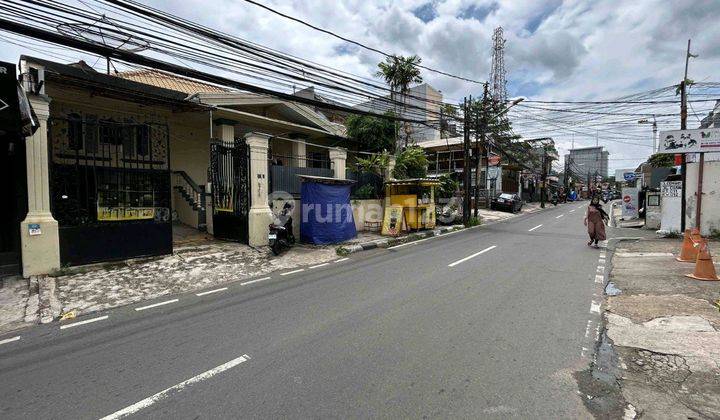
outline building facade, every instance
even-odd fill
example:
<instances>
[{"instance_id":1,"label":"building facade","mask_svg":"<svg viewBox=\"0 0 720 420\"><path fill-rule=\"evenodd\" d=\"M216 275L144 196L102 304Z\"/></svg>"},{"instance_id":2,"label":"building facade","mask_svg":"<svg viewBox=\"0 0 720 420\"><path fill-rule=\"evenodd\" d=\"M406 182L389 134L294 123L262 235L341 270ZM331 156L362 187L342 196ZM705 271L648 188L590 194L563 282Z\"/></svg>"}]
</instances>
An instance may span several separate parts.
<instances>
[{"instance_id":1,"label":"building facade","mask_svg":"<svg viewBox=\"0 0 720 420\"><path fill-rule=\"evenodd\" d=\"M607 179L609 172L609 152L605 150L601 145L597 147L591 147L571 149L565 156L565 161L568 168L568 172L574 177L586 181L588 177L601 176Z\"/></svg>"}]
</instances>

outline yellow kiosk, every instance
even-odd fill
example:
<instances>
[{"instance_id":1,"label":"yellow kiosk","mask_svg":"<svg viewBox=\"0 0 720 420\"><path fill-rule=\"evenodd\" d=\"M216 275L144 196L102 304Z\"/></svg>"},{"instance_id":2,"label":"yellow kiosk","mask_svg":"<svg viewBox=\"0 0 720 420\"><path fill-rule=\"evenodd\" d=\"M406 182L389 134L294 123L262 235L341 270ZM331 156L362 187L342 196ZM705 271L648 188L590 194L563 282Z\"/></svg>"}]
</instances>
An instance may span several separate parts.
<instances>
[{"instance_id":1,"label":"yellow kiosk","mask_svg":"<svg viewBox=\"0 0 720 420\"><path fill-rule=\"evenodd\" d=\"M406 179L387 181L385 185L385 191L388 202L384 212L382 234L396 236L402 231L426 229L432 229L436 226L435 213L435 190L440 182L432 179Z\"/></svg>"}]
</instances>

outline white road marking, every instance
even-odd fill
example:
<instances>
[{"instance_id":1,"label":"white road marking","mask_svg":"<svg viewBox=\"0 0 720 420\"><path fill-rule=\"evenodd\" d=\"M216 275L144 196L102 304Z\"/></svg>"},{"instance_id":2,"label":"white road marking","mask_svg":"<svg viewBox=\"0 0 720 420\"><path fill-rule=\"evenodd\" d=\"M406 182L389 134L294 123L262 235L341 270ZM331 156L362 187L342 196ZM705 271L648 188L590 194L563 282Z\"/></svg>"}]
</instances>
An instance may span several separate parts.
<instances>
[{"instance_id":1,"label":"white road marking","mask_svg":"<svg viewBox=\"0 0 720 420\"><path fill-rule=\"evenodd\" d=\"M103 316L102 316L85 320L69 324L61 325L60 330L70 328L82 325L96 322L108 319L107 315Z\"/></svg>"},{"instance_id":2,"label":"white road marking","mask_svg":"<svg viewBox=\"0 0 720 420\"><path fill-rule=\"evenodd\" d=\"M317 264L319 265L310 266L309 269L312 269L321 267L329 265L331 263L325 262L327 263Z\"/></svg>"},{"instance_id":3,"label":"white road marking","mask_svg":"<svg viewBox=\"0 0 720 420\"><path fill-rule=\"evenodd\" d=\"M280 273L281 276L284 276L296 273L302 272L305 270L301 268L302 269L298 269L294 270L288 272Z\"/></svg>"},{"instance_id":4,"label":"white road marking","mask_svg":"<svg viewBox=\"0 0 720 420\"><path fill-rule=\"evenodd\" d=\"M491 250L497 247L498 246L494 245L483 250L464 258L454 262L448 265L448 267L453 267L459 264L469 260L473 258Z\"/></svg>"},{"instance_id":5,"label":"white road marking","mask_svg":"<svg viewBox=\"0 0 720 420\"><path fill-rule=\"evenodd\" d=\"M604 281L604 276L602 275L596 275L595 278L595 283L602 284Z\"/></svg>"},{"instance_id":6,"label":"white road marking","mask_svg":"<svg viewBox=\"0 0 720 420\"><path fill-rule=\"evenodd\" d=\"M197 293L196 292L196 296L203 296L207 295L224 291L228 289L227 287L222 287L224 288L220 288L203 292Z\"/></svg>"},{"instance_id":7,"label":"white road marking","mask_svg":"<svg viewBox=\"0 0 720 420\"><path fill-rule=\"evenodd\" d=\"M557 216L556 215L556 219L558 219L564 216L564 214L561 214Z\"/></svg>"},{"instance_id":8,"label":"white road marking","mask_svg":"<svg viewBox=\"0 0 720 420\"><path fill-rule=\"evenodd\" d=\"M9 343L14 342L20 340L21 337L20 336L16 336L14 337L2 340L0 340L0 345Z\"/></svg>"},{"instance_id":9,"label":"white road marking","mask_svg":"<svg viewBox=\"0 0 720 420\"><path fill-rule=\"evenodd\" d=\"M530 232L531 232L541 227L542 226L544 225L541 224L539 225L538 225L528 230Z\"/></svg>"},{"instance_id":10,"label":"white road marking","mask_svg":"<svg viewBox=\"0 0 720 420\"><path fill-rule=\"evenodd\" d=\"M590 312L600 314L600 304L594 301L591 302Z\"/></svg>"},{"instance_id":11,"label":"white road marking","mask_svg":"<svg viewBox=\"0 0 720 420\"><path fill-rule=\"evenodd\" d=\"M575 212L577 209L572 209L568 211L570 212L569 213Z\"/></svg>"},{"instance_id":12,"label":"white road marking","mask_svg":"<svg viewBox=\"0 0 720 420\"><path fill-rule=\"evenodd\" d=\"M203 381L211 378L216 375L248 361L251 358L246 354L214 368L163 390L151 396L102 418L99 420L113 420L122 418L128 416L148 407L176 393L183 391L186 387Z\"/></svg>"},{"instance_id":13,"label":"white road marking","mask_svg":"<svg viewBox=\"0 0 720 420\"><path fill-rule=\"evenodd\" d=\"M179 299L172 299L170 300L164 301L149 305L136 308L135 307L135 311L140 311L170 304L175 303L179 301Z\"/></svg>"},{"instance_id":14,"label":"white road marking","mask_svg":"<svg viewBox=\"0 0 720 420\"><path fill-rule=\"evenodd\" d=\"M342 262L350 259L346 257L347 258L343 258L333 261L336 263Z\"/></svg>"},{"instance_id":15,"label":"white road marking","mask_svg":"<svg viewBox=\"0 0 720 420\"><path fill-rule=\"evenodd\" d=\"M262 277L264 278L260 278L240 283L241 286L243 286L259 282L271 279L271 277Z\"/></svg>"},{"instance_id":16,"label":"white road marking","mask_svg":"<svg viewBox=\"0 0 720 420\"><path fill-rule=\"evenodd\" d=\"M597 268L597 272L600 273L604 273L605 269L605 268L603 265L599 265Z\"/></svg>"}]
</instances>

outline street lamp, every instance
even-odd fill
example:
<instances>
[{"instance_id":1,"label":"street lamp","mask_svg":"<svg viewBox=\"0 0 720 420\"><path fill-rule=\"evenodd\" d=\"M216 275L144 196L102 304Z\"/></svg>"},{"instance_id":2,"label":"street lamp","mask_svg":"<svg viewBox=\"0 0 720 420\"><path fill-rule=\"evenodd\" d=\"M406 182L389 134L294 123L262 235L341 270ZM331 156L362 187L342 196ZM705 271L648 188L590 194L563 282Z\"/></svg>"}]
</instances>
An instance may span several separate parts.
<instances>
[{"instance_id":1,"label":"street lamp","mask_svg":"<svg viewBox=\"0 0 720 420\"><path fill-rule=\"evenodd\" d=\"M654 113L652 116L653 117L653 121L651 122L647 119L642 119L638 121L638 124L652 124L653 132L653 154L657 152L656 140L657 130L657 123L656 118Z\"/></svg>"}]
</instances>

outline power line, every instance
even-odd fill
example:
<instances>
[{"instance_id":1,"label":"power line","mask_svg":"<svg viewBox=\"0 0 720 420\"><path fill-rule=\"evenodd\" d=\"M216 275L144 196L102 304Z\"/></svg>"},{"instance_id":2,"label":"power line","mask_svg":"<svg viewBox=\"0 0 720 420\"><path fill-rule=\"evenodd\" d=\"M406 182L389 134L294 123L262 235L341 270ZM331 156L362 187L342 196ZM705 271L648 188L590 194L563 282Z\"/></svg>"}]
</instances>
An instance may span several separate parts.
<instances>
[{"instance_id":1,"label":"power line","mask_svg":"<svg viewBox=\"0 0 720 420\"><path fill-rule=\"evenodd\" d=\"M316 26L298 18L288 15L270 7L253 0L244 0L246 2L262 8L272 13L301 24L316 30L362 48L382 55L386 57L391 57L394 55L353 40L323 28ZM446 76L464 81L478 84L482 84L483 82L456 75L432 68L417 63L416 67Z\"/></svg>"}]
</instances>

